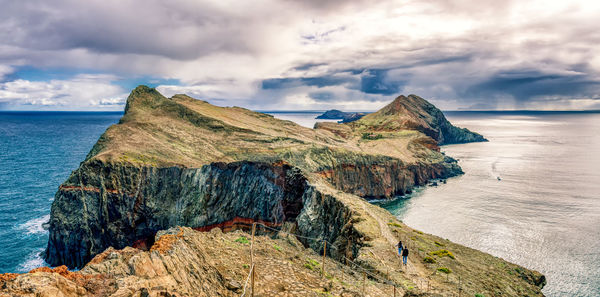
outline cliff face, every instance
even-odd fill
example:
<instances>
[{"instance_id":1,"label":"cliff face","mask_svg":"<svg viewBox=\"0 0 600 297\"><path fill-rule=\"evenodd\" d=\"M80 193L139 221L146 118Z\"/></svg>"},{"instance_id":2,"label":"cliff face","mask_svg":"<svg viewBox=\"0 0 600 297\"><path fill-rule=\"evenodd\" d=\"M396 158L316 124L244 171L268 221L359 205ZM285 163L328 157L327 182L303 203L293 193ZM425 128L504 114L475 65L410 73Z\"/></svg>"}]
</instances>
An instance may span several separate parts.
<instances>
[{"instance_id":1,"label":"cliff face","mask_svg":"<svg viewBox=\"0 0 600 297\"><path fill-rule=\"evenodd\" d=\"M221 108L181 95L168 99L152 89L140 86L129 96L125 114L118 125L111 126L102 136L83 163L58 190L51 210L50 237L45 258L52 265L66 265L70 267L82 267L94 256L110 246L121 248L135 244L149 246L156 231L179 225L199 228L226 223L238 218L269 223L278 226L287 221L295 223L300 234L329 238L334 242L341 233L347 237L353 231L343 230L349 220L348 210L331 198L327 198L307 180L324 179L335 188L366 198L389 198L403 194L433 178L442 178L462 173L455 161L424 145L428 137L420 133L387 135L384 141L362 139L360 132L350 131L344 139L326 129L308 129L258 113L239 108ZM305 207L316 200L330 201L332 207L326 212ZM345 240L343 250L357 250L356 243ZM397 147L397 152L386 149L391 144ZM319 230L318 225L328 225L328 230Z\"/></svg>"},{"instance_id":2,"label":"cliff face","mask_svg":"<svg viewBox=\"0 0 600 297\"><path fill-rule=\"evenodd\" d=\"M451 177L462 173L462 171L454 159L448 158L445 163L425 164L420 163L414 164L407 164L396 159L370 156L363 156L350 162L340 162L331 167L316 173L328 180L335 187L345 192L354 194L367 199L384 199L403 195L409 193L415 186L423 186L430 180Z\"/></svg>"},{"instance_id":3,"label":"cliff face","mask_svg":"<svg viewBox=\"0 0 600 297\"><path fill-rule=\"evenodd\" d=\"M60 187L52 207L50 225L50 237L45 259L52 265L67 265L71 267L82 267L94 256L109 247L122 248L133 245L151 246L156 232L176 226L187 226L195 228L209 227L241 219L251 222L257 221L279 228L286 222L298 222L298 233L305 236L324 237L334 243L341 234L350 239L352 230L341 230L350 218L346 207L311 187L299 170L283 162L272 164L249 162L215 163L196 169L173 167L164 168L125 166L118 164L108 164L98 161L91 161L82 166ZM355 250L357 242L341 239L339 249ZM327 213L320 210L325 202L329 204ZM318 226L331 226L326 231Z\"/></svg>"},{"instance_id":4,"label":"cliff face","mask_svg":"<svg viewBox=\"0 0 600 297\"><path fill-rule=\"evenodd\" d=\"M283 228L298 235L324 239L329 243L326 253L336 261L348 257L382 273L386 268L379 265L380 258L393 258L396 253L394 247L400 235L389 226L403 226L390 214L362 199L387 199L406 193L434 178L444 178L462 173L455 160L439 152L438 142L452 133L440 126L396 126L399 118L416 118L414 113L403 114L403 108L385 108L375 117L348 124L324 123L310 129L263 114L236 107L222 108L182 95L166 98L155 90L142 86L135 89L128 98L125 114L117 125L111 126L101 137L80 166L58 190L51 209L48 246L44 256L49 264L88 269L90 261L109 247L126 250L131 246L141 249L156 249L162 245L154 241L160 231L177 226L187 226L199 231L207 231L217 227L227 230L246 229L255 221L276 228ZM319 252L323 243L299 238L303 246ZM479 260L472 262L466 260L451 268L459 270L481 264ZM432 273L421 265L409 273L421 277ZM421 249L433 251L437 246L432 239L423 240ZM400 272L398 282L415 281L408 273ZM540 292L535 284L526 281L527 292ZM407 226L408 233L403 240L414 241ZM434 110L430 118L438 118ZM436 134L426 129L442 131Z\"/></svg>"}]
</instances>

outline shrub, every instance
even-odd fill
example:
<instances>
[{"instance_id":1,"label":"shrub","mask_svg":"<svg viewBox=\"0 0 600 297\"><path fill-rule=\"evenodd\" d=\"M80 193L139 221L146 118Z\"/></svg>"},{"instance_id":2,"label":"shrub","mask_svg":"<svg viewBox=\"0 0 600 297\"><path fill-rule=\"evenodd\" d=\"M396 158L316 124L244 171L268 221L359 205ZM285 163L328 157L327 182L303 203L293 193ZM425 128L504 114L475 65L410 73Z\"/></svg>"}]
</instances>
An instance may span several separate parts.
<instances>
[{"instance_id":1,"label":"shrub","mask_svg":"<svg viewBox=\"0 0 600 297\"><path fill-rule=\"evenodd\" d=\"M402 228L403 227L399 224L394 222L392 223L388 223L389 226L398 227L398 228Z\"/></svg>"},{"instance_id":2,"label":"shrub","mask_svg":"<svg viewBox=\"0 0 600 297\"><path fill-rule=\"evenodd\" d=\"M476 294L475 293L475 297L486 297L482 294L478 294L480 293Z\"/></svg>"},{"instance_id":3,"label":"shrub","mask_svg":"<svg viewBox=\"0 0 600 297\"><path fill-rule=\"evenodd\" d=\"M316 261L311 259L308 259L304 265L304 267L310 270L314 270L318 268L320 264Z\"/></svg>"},{"instance_id":4,"label":"shrub","mask_svg":"<svg viewBox=\"0 0 600 297\"><path fill-rule=\"evenodd\" d=\"M248 244L249 242L249 241L246 237L242 236L238 238L234 241L236 242L244 244Z\"/></svg>"},{"instance_id":5,"label":"shrub","mask_svg":"<svg viewBox=\"0 0 600 297\"><path fill-rule=\"evenodd\" d=\"M369 133L363 133L362 135L362 139L371 140L375 140L383 138L383 135L379 134Z\"/></svg>"},{"instance_id":6,"label":"shrub","mask_svg":"<svg viewBox=\"0 0 600 297\"><path fill-rule=\"evenodd\" d=\"M281 251L283 249L281 247L276 244L274 244L273 247L275 249L278 251Z\"/></svg>"},{"instance_id":7,"label":"shrub","mask_svg":"<svg viewBox=\"0 0 600 297\"><path fill-rule=\"evenodd\" d=\"M431 257L424 257L423 262L428 263L436 263L435 259L434 259Z\"/></svg>"},{"instance_id":8,"label":"shrub","mask_svg":"<svg viewBox=\"0 0 600 297\"><path fill-rule=\"evenodd\" d=\"M434 244L438 246L443 246L445 245L437 241L434 241Z\"/></svg>"},{"instance_id":9,"label":"shrub","mask_svg":"<svg viewBox=\"0 0 600 297\"><path fill-rule=\"evenodd\" d=\"M451 273L451 270L449 268L445 267L441 267L437 268L437 271L443 272L443 273L447 274Z\"/></svg>"},{"instance_id":10,"label":"shrub","mask_svg":"<svg viewBox=\"0 0 600 297\"><path fill-rule=\"evenodd\" d=\"M431 255L436 255L434 256L442 257L446 256L452 259L455 259L455 256L449 251L445 249L443 249L433 252L431 252Z\"/></svg>"}]
</instances>

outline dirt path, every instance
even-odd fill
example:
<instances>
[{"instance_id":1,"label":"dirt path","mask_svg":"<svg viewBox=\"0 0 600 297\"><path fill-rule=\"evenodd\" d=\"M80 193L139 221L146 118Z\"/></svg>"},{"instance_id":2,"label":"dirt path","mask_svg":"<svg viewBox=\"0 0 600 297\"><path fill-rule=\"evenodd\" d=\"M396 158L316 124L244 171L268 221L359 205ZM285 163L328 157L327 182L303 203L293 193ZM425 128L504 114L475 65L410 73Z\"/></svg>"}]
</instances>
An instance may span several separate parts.
<instances>
[{"instance_id":1,"label":"dirt path","mask_svg":"<svg viewBox=\"0 0 600 297\"><path fill-rule=\"evenodd\" d=\"M412 281L422 290L426 290L428 281L427 276L423 273L424 269L418 269L420 268L418 264L416 264L409 260L406 266L402 266L406 277ZM390 245L396 250L396 247L398 240L393 234L386 222L365 205L363 205L363 209L374 219L378 222L381 235L385 238ZM370 252L383 263L383 265L393 270L398 270L385 264L387 263L381 259L377 254L372 251ZM416 253L417 251L413 249L411 252Z\"/></svg>"}]
</instances>

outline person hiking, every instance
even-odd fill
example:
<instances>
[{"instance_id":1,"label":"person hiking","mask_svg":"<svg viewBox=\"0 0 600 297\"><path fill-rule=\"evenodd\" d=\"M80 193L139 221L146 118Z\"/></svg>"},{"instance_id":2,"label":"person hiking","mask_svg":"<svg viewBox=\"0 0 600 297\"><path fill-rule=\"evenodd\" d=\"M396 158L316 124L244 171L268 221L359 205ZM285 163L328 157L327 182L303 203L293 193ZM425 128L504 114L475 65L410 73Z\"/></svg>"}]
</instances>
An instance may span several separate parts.
<instances>
[{"instance_id":1,"label":"person hiking","mask_svg":"<svg viewBox=\"0 0 600 297\"><path fill-rule=\"evenodd\" d=\"M403 264L406 265L407 265L407 258L409 254L408 248L406 246L402 251L402 256Z\"/></svg>"},{"instance_id":2,"label":"person hiking","mask_svg":"<svg viewBox=\"0 0 600 297\"><path fill-rule=\"evenodd\" d=\"M398 249L398 253L400 257L402 254L403 246L402 241L399 241L397 245Z\"/></svg>"}]
</instances>

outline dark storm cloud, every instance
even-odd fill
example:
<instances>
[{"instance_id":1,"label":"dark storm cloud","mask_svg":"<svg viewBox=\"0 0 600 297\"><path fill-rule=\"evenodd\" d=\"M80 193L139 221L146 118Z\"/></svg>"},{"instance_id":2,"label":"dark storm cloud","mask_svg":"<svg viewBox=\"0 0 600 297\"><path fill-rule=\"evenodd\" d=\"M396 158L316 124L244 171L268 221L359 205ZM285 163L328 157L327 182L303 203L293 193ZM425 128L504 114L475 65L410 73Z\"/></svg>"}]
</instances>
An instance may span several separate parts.
<instances>
[{"instance_id":1,"label":"dark storm cloud","mask_svg":"<svg viewBox=\"0 0 600 297\"><path fill-rule=\"evenodd\" d=\"M313 77L289 78L284 78L266 79L262 81L262 89L278 89L295 88L301 86L314 86L320 88L328 86L333 86L344 85L353 86L357 84L360 78L355 76L340 76L329 75L325 76Z\"/></svg>"},{"instance_id":2,"label":"dark storm cloud","mask_svg":"<svg viewBox=\"0 0 600 297\"><path fill-rule=\"evenodd\" d=\"M326 92L312 92L308 93L308 95L309 97L318 101L325 102L331 101L337 99L334 93L332 92L328 92L324 91Z\"/></svg>"},{"instance_id":3,"label":"dark storm cloud","mask_svg":"<svg viewBox=\"0 0 600 297\"><path fill-rule=\"evenodd\" d=\"M393 80L387 77L388 70L373 69L367 71L362 75L361 80L360 90L365 93L370 94L374 94L391 95L398 94L402 90L402 86L406 83L401 81Z\"/></svg>"},{"instance_id":4,"label":"dark storm cloud","mask_svg":"<svg viewBox=\"0 0 600 297\"><path fill-rule=\"evenodd\" d=\"M600 90L600 82L596 81L591 81L587 75L552 75L531 71L515 71L496 73L484 81L471 86L462 94L466 97L473 98L479 98L493 94L507 94L519 101L526 101L540 96L557 95L562 96L566 95L583 96L593 96L594 92Z\"/></svg>"}]
</instances>

